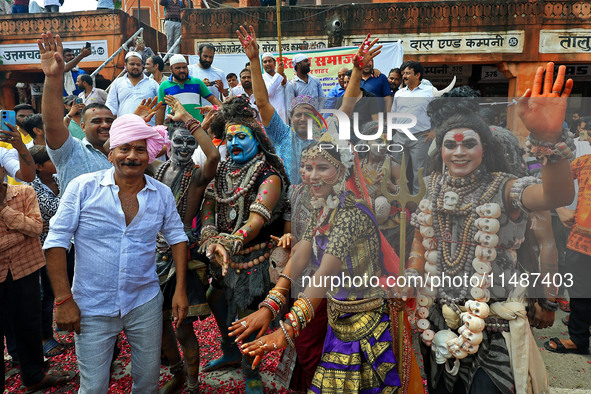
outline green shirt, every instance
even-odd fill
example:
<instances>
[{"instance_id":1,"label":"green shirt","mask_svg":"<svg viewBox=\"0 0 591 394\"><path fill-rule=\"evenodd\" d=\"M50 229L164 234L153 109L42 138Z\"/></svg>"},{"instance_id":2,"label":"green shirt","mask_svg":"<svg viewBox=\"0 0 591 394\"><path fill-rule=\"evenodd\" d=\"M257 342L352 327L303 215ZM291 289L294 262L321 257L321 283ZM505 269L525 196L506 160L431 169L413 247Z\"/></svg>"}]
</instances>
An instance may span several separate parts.
<instances>
[{"instance_id":1,"label":"green shirt","mask_svg":"<svg viewBox=\"0 0 591 394\"><path fill-rule=\"evenodd\" d=\"M71 135L76 138L80 140L83 140L86 136L83 130L79 124L78 124L75 120L71 119L68 128Z\"/></svg>"},{"instance_id":2,"label":"green shirt","mask_svg":"<svg viewBox=\"0 0 591 394\"><path fill-rule=\"evenodd\" d=\"M202 98L207 98L213 95L201 79L190 77L186 80L184 84L180 84L173 80L172 74L169 79L162 82L160 85L158 93L158 100L164 102L164 97L167 95L173 95L193 117L199 121L203 121L203 116L199 113L199 109L202 105ZM168 106L165 113L170 113L170 109Z\"/></svg>"}]
</instances>

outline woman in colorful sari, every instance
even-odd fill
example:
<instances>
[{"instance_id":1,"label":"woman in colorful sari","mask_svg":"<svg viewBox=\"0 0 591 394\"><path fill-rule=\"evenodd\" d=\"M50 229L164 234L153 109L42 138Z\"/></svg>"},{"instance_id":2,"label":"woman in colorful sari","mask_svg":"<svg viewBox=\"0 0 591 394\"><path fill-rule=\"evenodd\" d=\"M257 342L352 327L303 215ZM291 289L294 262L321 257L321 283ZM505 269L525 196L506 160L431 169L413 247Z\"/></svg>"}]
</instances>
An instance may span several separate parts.
<instances>
[{"instance_id":1,"label":"woman in colorful sari","mask_svg":"<svg viewBox=\"0 0 591 394\"><path fill-rule=\"evenodd\" d=\"M297 278L310 261L316 268L314 275L302 280L308 286L301 292L284 320L280 321L280 328L271 334L242 345L243 353L254 357L257 364L264 353L294 345L294 339L307 330L324 298L327 304L329 326L324 343L321 359L313 377L309 392L338 393L347 392L380 393L394 392L403 386L398 373L393 344L391 311L384 289L378 285L359 286L356 279L365 277L378 279L385 271L382 250L383 238L367 200L357 198L368 194L360 172L358 159L347 141L339 141L336 130L329 119L329 130L320 139L319 143L305 152L305 168L313 197L314 210L302 240L298 244L280 280L261 305L254 319L249 317L234 323L230 329L240 334L239 339L247 332L260 327L259 336L267 329L260 324L261 314L266 313L276 317L287 302L286 296L293 278ZM373 48L377 41L366 40L354 60L355 66L352 78L361 72L362 65L378 55L380 47ZM420 374L414 373L414 384L422 390ZM414 392L405 382L403 392ZM249 40L243 29L241 41ZM339 284L335 282L343 277L347 278ZM413 355L409 347L407 355ZM347 283L349 278L356 283Z\"/></svg>"}]
</instances>

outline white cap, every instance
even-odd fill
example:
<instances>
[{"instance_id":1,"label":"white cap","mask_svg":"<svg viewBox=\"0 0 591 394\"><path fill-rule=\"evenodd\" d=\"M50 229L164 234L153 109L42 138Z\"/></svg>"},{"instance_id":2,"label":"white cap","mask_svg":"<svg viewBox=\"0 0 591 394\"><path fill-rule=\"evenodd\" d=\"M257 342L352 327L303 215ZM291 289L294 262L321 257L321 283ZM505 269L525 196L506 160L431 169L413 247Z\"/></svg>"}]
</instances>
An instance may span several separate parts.
<instances>
[{"instance_id":1,"label":"white cap","mask_svg":"<svg viewBox=\"0 0 591 394\"><path fill-rule=\"evenodd\" d=\"M174 54L170 59L170 66L181 63L183 63L187 64L187 62L184 56L180 54Z\"/></svg>"},{"instance_id":2,"label":"white cap","mask_svg":"<svg viewBox=\"0 0 591 394\"><path fill-rule=\"evenodd\" d=\"M142 59L142 57L139 53L134 51L131 51L126 54L125 59L126 60L130 57L139 57L137 58Z\"/></svg>"},{"instance_id":3,"label":"white cap","mask_svg":"<svg viewBox=\"0 0 591 394\"><path fill-rule=\"evenodd\" d=\"M275 60L275 59L272 53L268 52L264 52L266 53L263 53L261 60L262 58L263 60L268 57L269 57Z\"/></svg>"},{"instance_id":4,"label":"white cap","mask_svg":"<svg viewBox=\"0 0 591 394\"><path fill-rule=\"evenodd\" d=\"M303 54L300 53L295 55L292 62L294 65L302 61L309 59L307 55Z\"/></svg>"}]
</instances>

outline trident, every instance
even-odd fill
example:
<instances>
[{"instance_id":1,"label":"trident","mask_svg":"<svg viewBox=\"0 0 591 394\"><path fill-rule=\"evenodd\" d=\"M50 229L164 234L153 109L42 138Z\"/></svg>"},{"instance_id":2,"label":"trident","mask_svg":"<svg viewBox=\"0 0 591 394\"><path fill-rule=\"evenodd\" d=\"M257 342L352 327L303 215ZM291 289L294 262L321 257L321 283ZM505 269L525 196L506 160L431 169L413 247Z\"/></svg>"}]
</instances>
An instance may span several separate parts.
<instances>
[{"instance_id":1,"label":"trident","mask_svg":"<svg viewBox=\"0 0 591 394\"><path fill-rule=\"evenodd\" d=\"M418 204L426 192L426 186L422 176L423 168L419 169L418 174L420 185L420 189L417 195L412 195L408 188L408 183L406 175L406 163L403 151L400 171L401 175L397 181L400 190L395 194L390 193L387 188L387 181L382 182L381 193L391 203L395 201L399 203L401 207L400 220L400 237L399 260L399 275L403 275L405 268L405 250L407 213L405 209L407 204L411 202ZM403 334L404 311L399 311L398 320L398 342L397 355L398 371L402 381ZM390 179L390 166L386 166L385 170L384 179L386 180Z\"/></svg>"}]
</instances>

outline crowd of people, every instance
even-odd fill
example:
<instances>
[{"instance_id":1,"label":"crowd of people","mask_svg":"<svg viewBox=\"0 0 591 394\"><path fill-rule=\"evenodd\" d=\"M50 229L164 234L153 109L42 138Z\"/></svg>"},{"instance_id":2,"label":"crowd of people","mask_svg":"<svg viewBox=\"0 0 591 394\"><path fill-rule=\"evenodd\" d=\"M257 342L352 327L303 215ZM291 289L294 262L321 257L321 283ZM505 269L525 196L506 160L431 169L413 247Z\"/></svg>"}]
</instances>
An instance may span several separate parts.
<instances>
[{"instance_id":1,"label":"crowd of people","mask_svg":"<svg viewBox=\"0 0 591 394\"><path fill-rule=\"evenodd\" d=\"M283 371L290 389L299 392L423 393L424 387L412 342L418 332L428 393L548 393L548 377L531 329L552 326L557 308L569 309L569 340L553 338L544 345L552 352L588 354L591 304L587 288L591 250L589 118L577 112L566 123L567 99L574 85L560 66L554 80L554 64L537 70L532 88L517 102L517 114L529 132L527 156L512 132L494 125L477 103L478 92L462 86L442 95L424 78L424 67L411 59L386 74L373 68L373 60L380 52L379 39L366 38L353 59L352 67L338 70L338 84L326 95L318 79L310 74L310 60L304 53L293 57L294 77L288 80L281 59L259 51L253 27L236 32L249 62L237 75L214 67L215 47L206 43L198 47L199 64L192 65L178 52L166 64L139 40L125 56L125 72L104 92L78 65L89 50L75 56L50 31L38 41L45 81L40 115L27 103L14 107L16 124L5 123L0 139L0 191L0 336L5 336L9 354L19 362L22 381L28 392L64 384L76 377L72 371L45 368L44 360L66 350L54 337L53 325L74 333L81 393L107 393L119 333L123 330L131 348L132 393L199 392L199 373L240 366L245 380L245 393L264 393L258 364L267 353L285 349L278 370ZM221 335L222 357L209 361L200 372L199 343L192 323L213 314ZM531 286L523 281L497 282L526 273L564 277L564 285ZM389 136L383 124L389 113L412 116L415 122ZM470 282L434 285L434 277L470 278ZM162 365L167 365L172 378L158 390ZM378 285L357 284L355 278L376 278ZM346 115L321 116L322 109L337 109ZM168 11L182 1L162 0ZM344 126L351 127L349 140L340 138Z\"/></svg>"}]
</instances>

